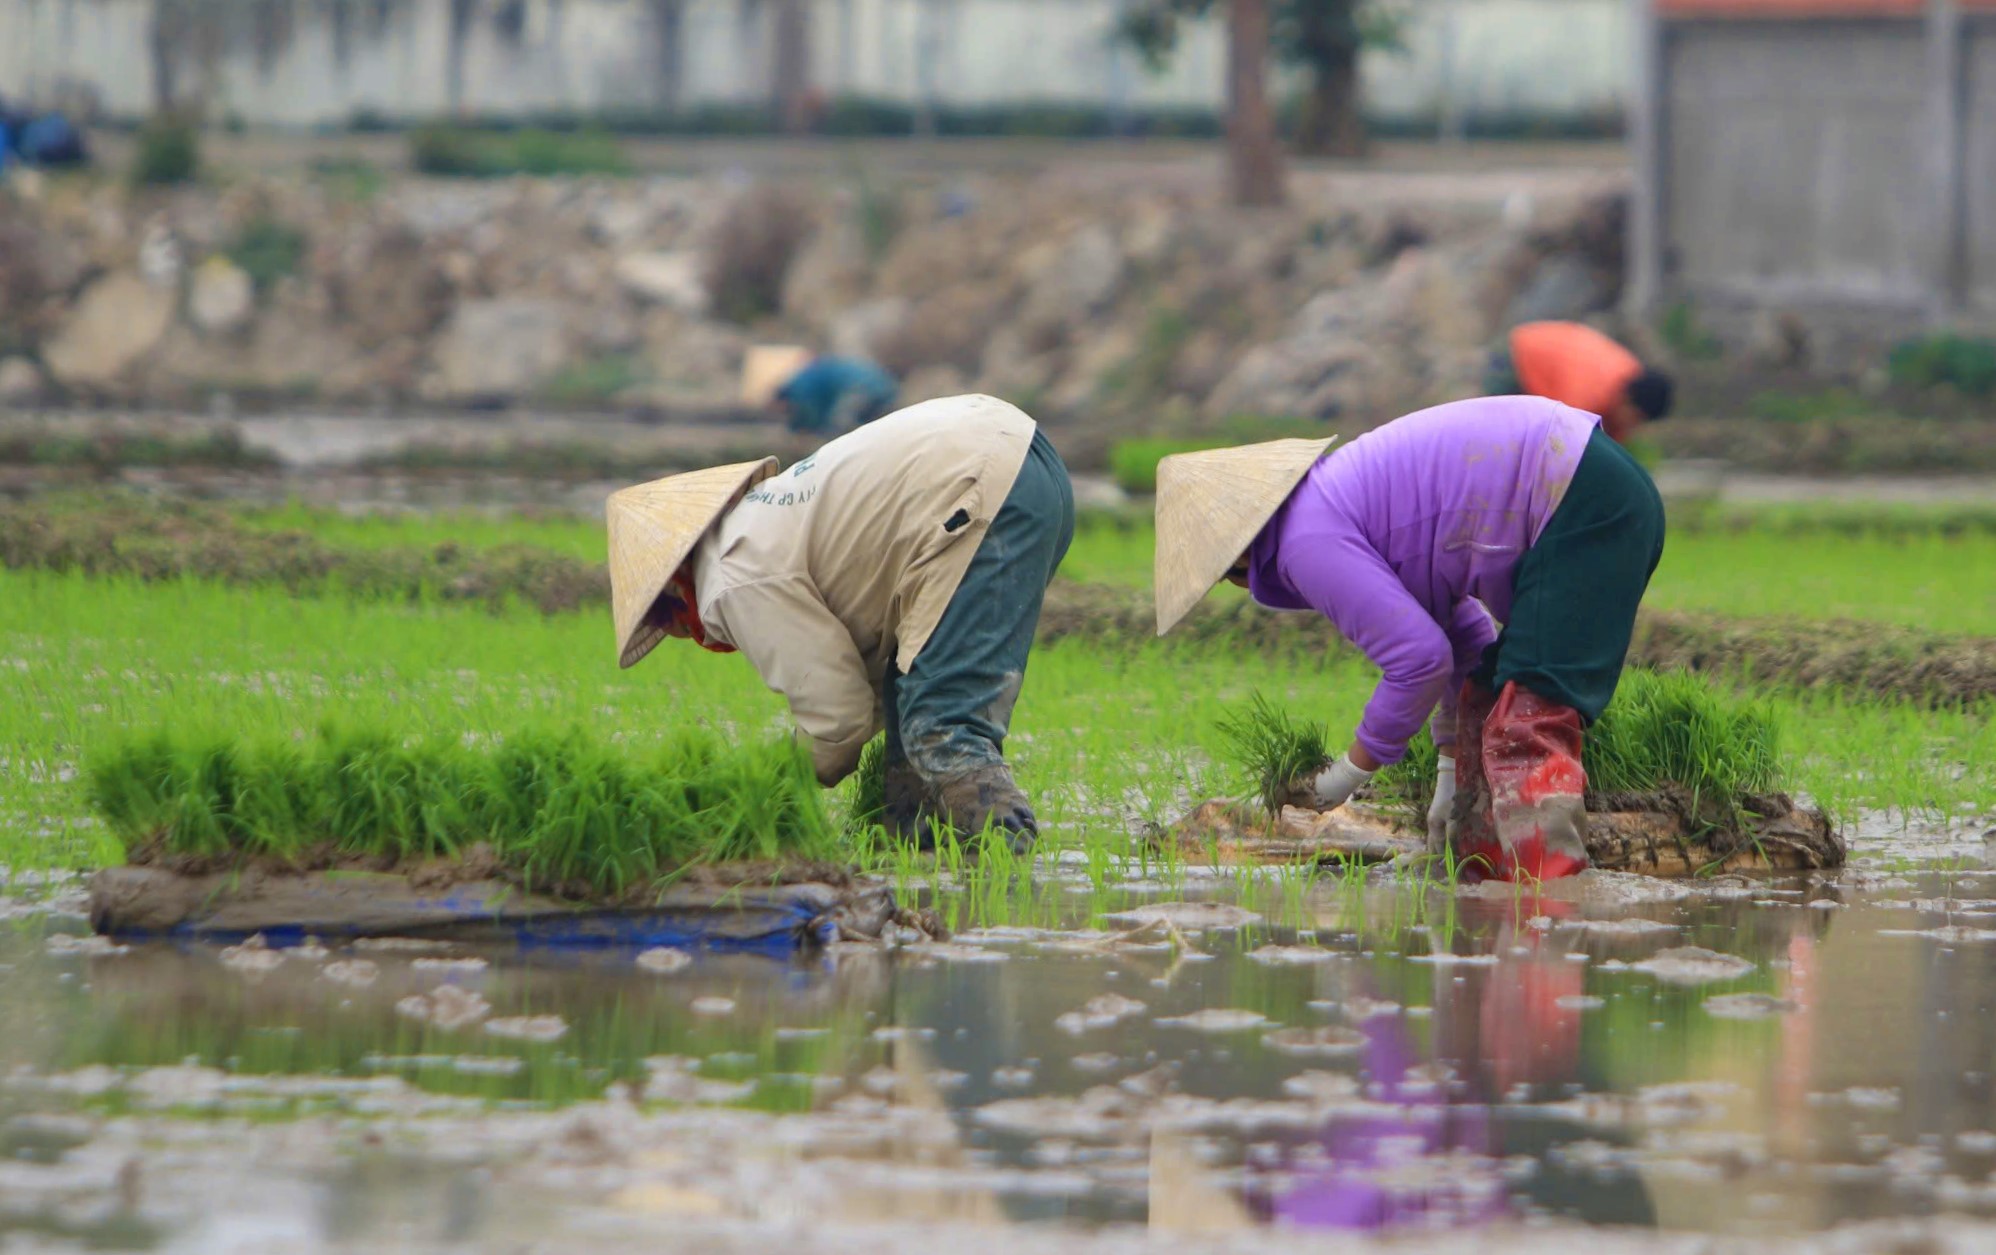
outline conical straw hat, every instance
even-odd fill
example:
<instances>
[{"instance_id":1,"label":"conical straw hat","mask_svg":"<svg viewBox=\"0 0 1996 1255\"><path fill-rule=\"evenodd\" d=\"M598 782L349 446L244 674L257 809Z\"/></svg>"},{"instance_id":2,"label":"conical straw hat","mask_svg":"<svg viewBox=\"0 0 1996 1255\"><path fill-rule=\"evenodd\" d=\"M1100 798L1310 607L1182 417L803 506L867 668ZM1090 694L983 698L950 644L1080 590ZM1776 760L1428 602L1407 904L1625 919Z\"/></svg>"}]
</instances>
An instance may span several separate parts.
<instances>
[{"instance_id":1,"label":"conical straw hat","mask_svg":"<svg viewBox=\"0 0 1996 1255\"><path fill-rule=\"evenodd\" d=\"M1224 577L1310 468L1336 440L1330 439L1286 439L1230 448L1176 454L1160 460L1157 472L1154 589L1158 636L1166 634Z\"/></svg>"},{"instance_id":2,"label":"conical straw hat","mask_svg":"<svg viewBox=\"0 0 1996 1255\"><path fill-rule=\"evenodd\" d=\"M628 669L653 649L665 635L660 627L645 622L645 615L706 531L748 488L778 472L777 458L769 457L756 461L732 464L668 477L617 491L607 501L608 549L614 621L620 666Z\"/></svg>"},{"instance_id":3,"label":"conical straw hat","mask_svg":"<svg viewBox=\"0 0 1996 1255\"><path fill-rule=\"evenodd\" d=\"M741 403L746 407L758 409L768 405L781 387L813 360L814 354L805 347L782 345L754 345L748 349L744 359L741 390Z\"/></svg>"}]
</instances>

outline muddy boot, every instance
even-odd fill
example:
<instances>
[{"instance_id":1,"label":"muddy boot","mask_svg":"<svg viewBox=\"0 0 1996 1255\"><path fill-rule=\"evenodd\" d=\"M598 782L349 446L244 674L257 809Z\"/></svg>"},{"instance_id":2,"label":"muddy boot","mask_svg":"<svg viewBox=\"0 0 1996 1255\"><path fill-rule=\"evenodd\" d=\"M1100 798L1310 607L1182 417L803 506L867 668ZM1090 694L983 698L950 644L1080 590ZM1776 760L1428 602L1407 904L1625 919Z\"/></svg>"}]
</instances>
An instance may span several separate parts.
<instances>
[{"instance_id":1,"label":"muddy boot","mask_svg":"<svg viewBox=\"0 0 1996 1255\"><path fill-rule=\"evenodd\" d=\"M904 760L887 767L884 774L881 822L889 834L901 840L915 842L920 850L934 849L933 813L928 786L914 765Z\"/></svg>"},{"instance_id":2,"label":"muddy boot","mask_svg":"<svg viewBox=\"0 0 1996 1255\"><path fill-rule=\"evenodd\" d=\"M1449 841L1459 878L1475 884L1495 873L1501 862L1502 848L1492 814L1491 794L1483 763L1483 737L1488 718L1496 702L1496 694L1471 680L1464 683L1458 702L1455 746L1457 787L1449 827Z\"/></svg>"},{"instance_id":3,"label":"muddy boot","mask_svg":"<svg viewBox=\"0 0 1996 1255\"><path fill-rule=\"evenodd\" d=\"M1037 822L1027 798L1015 783L1008 767L1001 762L982 765L936 782L935 794L941 816L960 839L972 837L986 829L987 824L1007 841L1014 855L1025 855L1037 839Z\"/></svg>"},{"instance_id":4,"label":"muddy boot","mask_svg":"<svg viewBox=\"0 0 1996 1255\"><path fill-rule=\"evenodd\" d=\"M1482 769L1491 791L1491 813L1503 854L1496 873L1498 878L1521 881L1547 880L1573 874L1589 867L1584 838L1587 822L1584 801L1586 779L1581 760L1583 725L1579 712L1510 683L1503 689L1486 723L1482 740Z\"/></svg>"}]
</instances>

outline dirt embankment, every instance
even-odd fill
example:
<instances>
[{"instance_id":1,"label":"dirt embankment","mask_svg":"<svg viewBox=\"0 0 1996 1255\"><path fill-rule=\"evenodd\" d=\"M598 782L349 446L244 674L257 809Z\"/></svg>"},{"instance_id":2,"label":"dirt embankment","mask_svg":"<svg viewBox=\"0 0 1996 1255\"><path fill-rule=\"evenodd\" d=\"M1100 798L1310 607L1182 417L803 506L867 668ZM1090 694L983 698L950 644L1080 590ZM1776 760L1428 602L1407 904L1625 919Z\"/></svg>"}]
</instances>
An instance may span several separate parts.
<instances>
[{"instance_id":1,"label":"dirt embankment","mask_svg":"<svg viewBox=\"0 0 1996 1255\"><path fill-rule=\"evenodd\" d=\"M67 570L159 580L193 577L241 585L271 585L299 593L334 591L367 597L466 601L493 606L525 604L551 614L598 606L608 602L607 570L596 563L522 544L470 550L451 545L422 548L342 549L303 533L262 531L245 527L228 511L197 503L116 498L104 501L0 503L0 564L10 568ZM1640 617L1630 659L1635 665L1743 676L1760 683L1865 693L1933 705L1967 704L1996 697L1996 636L1950 636L1868 622L1729 619L1708 614L1647 610ZM1318 653L1349 648L1325 621L1314 616L1271 614L1248 605L1214 600L1198 606L1170 638L1179 645ZM1154 638L1152 602L1140 591L1060 581L1049 590L1039 629L1042 644L1071 636L1140 646Z\"/></svg>"},{"instance_id":2,"label":"dirt embankment","mask_svg":"<svg viewBox=\"0 0 1996 1255\"><path fill-rule=\"evenodd\" d=\"M0 565L163 580L191 577L238 585L270 585L295 593L333 591L373 598L418 600L430 597L498 606L518 602L554 614L608 601L608 576L604 566L532 546L511 544L470 551L455 545L346 550L300 532L265 531L248 528L226 510L193 502L110 498L0 504Z\"/></svg>"},{"instance_id":3,"label":"dirt embankment","mask_svg":"<svg viewBox=\"0 0 1996 1255\"><path fill-rule=\"evenodd\" d=\"M1645 610L1639 617L1629 659L1632 665L1746 677L1761 684L1843 690L1938 706L1968 704L1996 697L1996 637L1956 637L1868 622L1729 619L1686 612ZM1272 614L1243 603L1228 604L1203 603L1173 632L1173 641L1266 651L1335 652L1352 648L1317 616ZM1040 627L1041 643L1069 636L1138 642L1154 634L1153 610L1148 598L1121 590L1058 582L1049 592Z\"/></svg>"},{"instance_id":4,"label":"dirt embankment","mask_svg":"<svg viewBox=\"0 0 1996 1255\"><path fill-rule=\"evenodd\" d=\"M1709 460L1742 470L1809 475L1983 473L1996 469L1996 424L1981 416L1941 418L1866 415L1794 421L1733 417L1683 417L1654 425L1644 436L1667 458Z\"/></svg>"}]
</instances>

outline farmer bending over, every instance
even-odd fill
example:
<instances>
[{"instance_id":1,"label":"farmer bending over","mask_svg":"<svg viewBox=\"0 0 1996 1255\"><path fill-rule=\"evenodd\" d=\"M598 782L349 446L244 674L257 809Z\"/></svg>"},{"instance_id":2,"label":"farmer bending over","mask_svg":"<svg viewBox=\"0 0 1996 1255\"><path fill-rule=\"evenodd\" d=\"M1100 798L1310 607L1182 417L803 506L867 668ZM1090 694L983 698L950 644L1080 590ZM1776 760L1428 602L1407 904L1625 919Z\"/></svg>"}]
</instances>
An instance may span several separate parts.
<instances>
[{"instance_id":1,"label":"farmer bending over","mask_svg":"<svg viewBox=\"0 0 1996 1255\"><path fill-rule=\"evenodd\" d=\"M1619 343L1582 323L1555 321L1523 323L1511 331L1506 346L1493 355L1485 390L1492 395L1525 394L1548 398L1599 416L1607 435L1625 445L1645 422L1663 419L1671 408L1674 386L1669 376L1648 368Z\"/></svg>"},{"instance_id":2,"label":"farmer bending over","mask_svg":"<svg viewBox=\"0 0 1996 1255\"><path fill-rule=\"evenodd\" d=\"M1607 706L1620 676L1639 603L1663 549L1662 503L1647 474L1601 431L1595 415L1538 398L1500 397L1457 402L1399 418L1325 457L1330 440L1291 440L1168 457L1158 466L1156 596L1159 634L1172 628L1222 576L1248 588L1260 605L1320 611L1383 672L1348 750L1309 783L1320 807L1338 807L1382 766L1398 762L1430 712L1441 766L1427 827L1430 851L1451 846L1468 877L1551 878L1586 868L1582 734Z\"/></svg>"},{"instance_id":3,"label":"farmer bending over","mask_svg":"<svg viewBox=\"0 0 1996 1255\"><path fill-rule=\"evenodd\" d=\"M853 771L868 740L886 729L886 824L899 833L927 838L930 817L968 835L995 824L1021 852L1036 838L1036 818L1001 754L1046 589L1073 536L1074 506L1067 470L1031 417L996 398L972 394L914 405L832 441L779 475L774 457L675 476L616 492L607 503L613 606L620 665L630 667L669 635L717 652L742 651L772 689L785 695L823 785L834 785Z\"/></svg>"}]
</instances>

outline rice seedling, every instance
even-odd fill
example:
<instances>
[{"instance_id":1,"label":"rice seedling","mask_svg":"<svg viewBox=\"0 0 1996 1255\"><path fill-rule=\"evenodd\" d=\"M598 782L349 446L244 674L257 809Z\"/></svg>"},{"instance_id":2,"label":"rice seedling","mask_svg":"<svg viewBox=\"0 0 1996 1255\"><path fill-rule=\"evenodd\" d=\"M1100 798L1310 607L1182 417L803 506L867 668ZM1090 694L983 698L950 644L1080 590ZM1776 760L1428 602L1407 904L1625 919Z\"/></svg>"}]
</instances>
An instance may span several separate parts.
<instances>
[{"instance_id":1,"label":"rice seedling","mask_svg":"<svg viewBox=\"0 0 1996 1255\"><path fill-rule=\"evenodd\" d=\"M1779 726L1768 704L1729 693L1691 674L1626 671L1613 701L1583 741L1583 761L1592 794L1644 793L1675 786L1695 799L1717 799L1725 804L1743 794L1768 791L1782 784ZM1328 759L1326 727L1297 720L1257 692L1241 709L1224 717L1218 725L1237 762L1256 783L1265 806L1277 807L1291 782ZM1439 753L1426 730L1414 739L1404 760L1381 771L1372 785L1377 795L1404 803L1418 821L1432 796Z\"/></svg>"},{"instance_id":2,"label":"rice seedling","mask_svg":"<svg viewBox=\"0 0 1996 1255\"><path fill-rule=\"evenodd\" d=\"M89 800L128 851L157 851L223 860L260 856L299 866L351 856L402 865L459 855L480 842L527 887L619 895L696 864L747 859L828 857L834 853L833 830L802 752L784 741L758 746L724 746L710 734L686 733L640 752L613 748L581 734L530 731L488 747L434 737L407 742L377 731L327 727L310 742L233 741L164 732L106 745L91 755L87 770Z\"/></svg>"},{"instance_id":3,"label":"rice seedling","mask_svg":"<svg viewBox=\"0 0 1996 1255\"><path fill-rule=\"evenodd\" d=\"M877 738L866 745L855 770L842 789L846 807L845 831L849 839L856 838L868 830L880 828L885 810L886 743L884 738Z\"/></svg>"},{"instance_id":4,"label":"rice seedling","mask_svg":"<svg viewBox=\"0 0 1996 1255\"><path fill-rule=\"evenodd\" d=\"M1226 715L1217 726L1231 753L1253 783L1258 798L1271 813L1280 809L1296 784L1319 771L1331 760L1328 725L1295 718L1257 690L1239 712Z\"/></svg>"}]
</instances>

